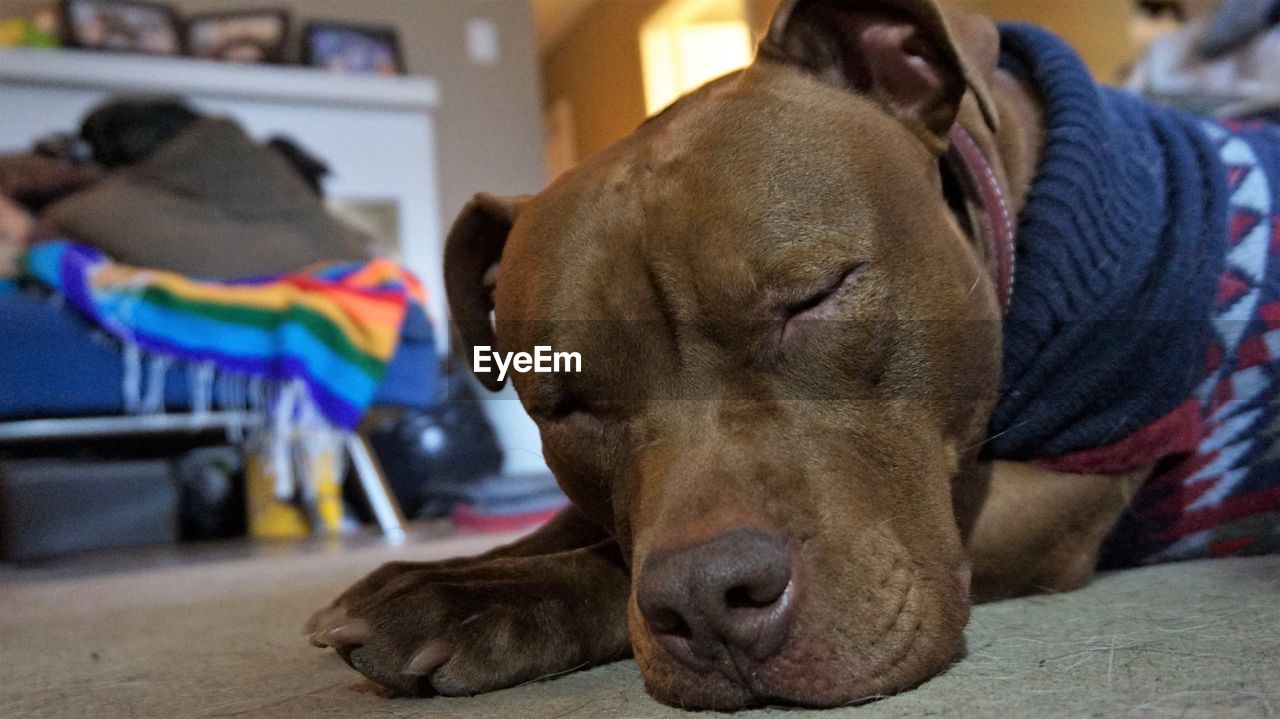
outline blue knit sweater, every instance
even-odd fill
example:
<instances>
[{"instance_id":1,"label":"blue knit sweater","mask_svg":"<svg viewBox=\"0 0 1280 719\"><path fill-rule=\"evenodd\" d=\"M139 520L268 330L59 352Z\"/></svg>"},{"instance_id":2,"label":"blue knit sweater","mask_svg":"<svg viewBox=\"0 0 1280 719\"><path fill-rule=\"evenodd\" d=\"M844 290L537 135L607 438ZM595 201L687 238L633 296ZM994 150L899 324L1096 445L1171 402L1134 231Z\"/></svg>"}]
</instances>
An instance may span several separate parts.
<instances>
[{"instance_id":1,"label":"blue knit sweater","mask_svg":"<svg viewBox=\"0 0 1280 719\"><path fill-rule=\"evenodd\" d=\"M1068 472L1109 473L1151 464L1156 467L1104 547L1104 563L1112 566L1231 554L1280 551L1280 253L1280 127L1259 123L1215 123L1186 116L1095 85L1077 56L1055 36L1026 25L1002 27L1002 66L1031 82L1046 110L1047 136L1042 163L1017 229L1017 281L1005 322L1002 394L990 425L989 457L1039 461Z\"/></svg>"},{"instance_id":2,"label":"blue knit sweater","mask_svg":"<svg viewBox=\"0 0 1280 719\"><path fill-rule=\"evenodd\" d=\"M1213 302L1225 255L1228 183L1215 143L1201 130L1202 121L1097 85L1073 50L1049 32L1026 24L1002 25L1002 67L1026 79L1040 94L1048 127L1042 163L1017 227L1017 281L1005 321L1002 390L991 423L987 455L992 458L1026 460L1043 459L1111 444L1165 416L1189 398L1202 376Z\"/></svg>"}]
</instances>

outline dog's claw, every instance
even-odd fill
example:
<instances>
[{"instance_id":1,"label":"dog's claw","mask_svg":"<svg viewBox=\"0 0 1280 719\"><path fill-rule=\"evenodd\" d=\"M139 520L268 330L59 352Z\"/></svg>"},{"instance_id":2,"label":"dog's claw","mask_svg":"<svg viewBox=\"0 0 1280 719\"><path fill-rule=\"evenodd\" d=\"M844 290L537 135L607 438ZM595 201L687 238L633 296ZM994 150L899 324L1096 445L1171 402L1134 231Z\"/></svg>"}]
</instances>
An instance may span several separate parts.
<instances>
[{"instance_id":1,"label":"dog's claw","mask_svg":"<svg viewBox=\"0 0 1280 719\"><path fill-rule=\"evenodd\" d=\"M325 608L318 611L305 623L303 633L310 635L325 631L347 623L349 618L345 607L339 605Z\"/></svg>"},{"instance_id":2,"label":"dog's claw","mask_svg":"<svg viewBox=\"0 0 1280 719\"><path fill-rule=\"evenodd\" d=\"M301 630L301 634L306 635L314 634L318 629L323 617L334 610L336 608L331 606L329 607L324 607L313 612L310 616L304 623Z\"/></svg>"},{"instance_id":3,"label":"dog's claw","mask_svg":"<svg viewBox=\"0 0 1280 719\"><path fill-rule=\"evenodd\" d=\"M453 653L453 648L448 643L437 640L426 642L423 648L416 653L403 668L402 673L406 675L421 676L429 676L450 659Z\"/></svg>"},{"instance_id":4,"label":"dog's claw","mask_svg":"<svg viewBox=\"0 0 1280 719\"><path fill-rule=\"evenodd\" d=\"M331 647L338 649L362 645L368 641L372 631L371 626L362 620L353 620L347 623L314 632L307 640L314 646L322 648Z\"/></svg>"}]
</instances>

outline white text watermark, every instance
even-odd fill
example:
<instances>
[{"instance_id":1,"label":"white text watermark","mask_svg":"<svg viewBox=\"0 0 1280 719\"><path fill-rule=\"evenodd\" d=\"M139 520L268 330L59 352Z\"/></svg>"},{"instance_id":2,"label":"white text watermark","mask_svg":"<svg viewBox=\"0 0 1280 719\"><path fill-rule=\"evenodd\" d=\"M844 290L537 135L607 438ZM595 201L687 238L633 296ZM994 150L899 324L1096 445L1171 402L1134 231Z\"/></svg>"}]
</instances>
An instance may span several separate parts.
<instances>
[{"instance_id":1,"label":"white text watermark","mask_svg":"<svg viewBox=\"0 0 1280 719\"><path fill-rule=\"evenodd\" d=\"M554 352L550 346L534 346L534 352L502 353L493 350L488 346L474 346L473 351L472 368L475 373L488 373L495 367L498 372L498 381L504 381L509 370L519 373L580 373L582 364L581 355L576 352Z\"/></svg>"}]
</instances>

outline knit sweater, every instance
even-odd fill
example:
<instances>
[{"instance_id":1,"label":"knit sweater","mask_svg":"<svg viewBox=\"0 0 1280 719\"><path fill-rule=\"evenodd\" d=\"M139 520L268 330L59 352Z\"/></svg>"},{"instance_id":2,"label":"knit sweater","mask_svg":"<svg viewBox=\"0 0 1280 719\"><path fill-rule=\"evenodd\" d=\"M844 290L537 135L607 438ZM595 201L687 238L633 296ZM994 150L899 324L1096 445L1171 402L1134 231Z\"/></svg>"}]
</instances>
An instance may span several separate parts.
<instances>
[{"instance_id":1,"label":"knit sweater","mask_svg":"<svg viewBox=\"0 0 1280 719\"><path fill-rule=\"evenodd\" d=\"M1275 531L1260 531L1259 524L1280 528L1280 402L1280 261L1273 261L1280 246L1280 130L1274 126L1229 126L1194 118L1097 85L1075 53L1053 34L1028 25L1008 24L1001 27L1002 67L1027 80L1038 92L1045 111L1046 141L1041 164L1017 228L1017 281L1005 321L1002 391L990 425L987 457L1035 462L1067 472L1108 473L1154 464L1159 468L1112 542L1108 553L1115 565L1231 552L1280 550Z\"/></svg>"}]
</instances>

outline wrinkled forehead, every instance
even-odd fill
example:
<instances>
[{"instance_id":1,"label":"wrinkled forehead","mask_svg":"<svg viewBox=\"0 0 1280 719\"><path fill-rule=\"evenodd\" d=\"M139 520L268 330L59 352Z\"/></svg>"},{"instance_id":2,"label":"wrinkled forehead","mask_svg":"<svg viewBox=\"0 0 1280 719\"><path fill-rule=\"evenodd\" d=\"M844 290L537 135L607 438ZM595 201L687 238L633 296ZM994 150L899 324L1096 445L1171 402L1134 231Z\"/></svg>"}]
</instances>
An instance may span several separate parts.
<instances>
[{"instance_id":1,"label":"wrinkled forehead","mask_svg":"<svg viewBox=\"0 0 1280 719\"><path fill-rule=\"evenodd\" d=\"M511 241L517 244L566 245L589 257L593 249L617 250L622 243L642 243L648 255L669 254L693 264L711 257L723 262L722 240L733 238L736 255L774 248L781 236L795 240L797 233L865 220L877 203L871 195L885 190L883 179L924 156L920 144L869 100L829 88L787 68L752 68L704 87L642 125L633 135L572 170L536 198L520 220Z\"/></svg>"},{"instance_id":2,"label":"wrinkled forehead","mask_svg":"<svg viewBox=\"0 0 1280 719\"><path fill-rule=\"evenodd\" d=\"M931 182L928 167L937 163L916 139L871 100L825 86L790 68L754 67L703 87L642 125L629 137L571 170L531 201L518 218L503 257L503 277L497 296L499 319L631 317L654 309L664 299L684 300L703 309L739 289L772 284L800 284L842 260L829 254L849 250L852 242L867 260L920 220L902 196ZM663 288L674 288L685 297L664 298L654 294Z\"/></svg>"}]
</instances>

